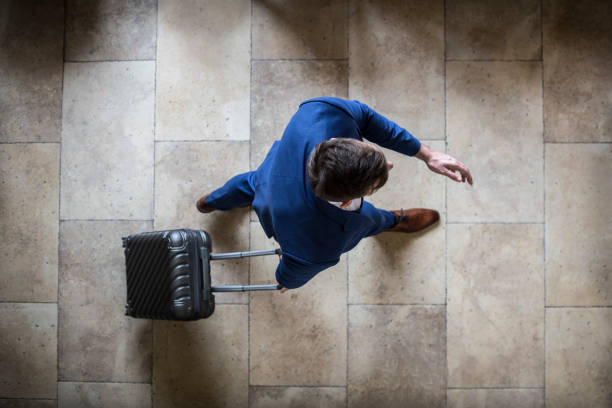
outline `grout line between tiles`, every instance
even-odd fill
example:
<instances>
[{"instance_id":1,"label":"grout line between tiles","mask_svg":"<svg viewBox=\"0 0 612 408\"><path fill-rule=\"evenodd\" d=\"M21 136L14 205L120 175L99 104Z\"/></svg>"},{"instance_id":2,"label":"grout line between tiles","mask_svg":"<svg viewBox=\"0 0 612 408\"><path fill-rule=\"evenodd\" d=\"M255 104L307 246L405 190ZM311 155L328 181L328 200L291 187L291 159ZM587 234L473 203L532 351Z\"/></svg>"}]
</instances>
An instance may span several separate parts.
<instances>
[{"instance_id":1,"label":"grout line between tiles","mask_svg":"<svg viewBox=\"0 0 612 408\"><path fill-rule=\"evenodd\" d=\"M349 362L350 364L349 355L349 304L349 288L350 282L349 278L350 274L349 267L349 258L351 254L347 253L346 268L346 329L346 364L345 371L346 369L345 378L345 406L348 408L349 377Z\"/></svg>"},{"instance_id":2,"label":"grout line between tiles","mask_svg":"<svg viewBox=\"0 0 612 408\"><path fill-rule=\"evenodd\" d=\"M31 401L29 400L38 401L56 401L59 399L55 398L46 398L26 397L12 397L2 396L4 397L0 397L0 400L26 400Z\"/></svg>"},{"instance_id":3,"label":"grout line between tiles","mask_svg":"<svg viewBox=\"0 0 612 408\"><path fill-rule=\"evenodd\" d=\"M157 147L156 142L157 128L156 124L157 102L157 76L158 44L159 22L159 0L155 4L156 9L155 28L155 62L154 79L154 96L153 117L154 121L153 126L153 190L152 194L153 196L152 215L153 219L151 220L153 232L155 230L155 223L156 205L155 201L156 179L156 151ZM154 388L155 366L155 321L151 320L151 360L150 376L151 382L150 399L151 407L154 408Z\"/></svg>"},{"instance_id":4,"label":"grout line between tiles","mask_svg":"<svg viewBox=\"0 0 612 408\"><path fill-rule=\"evenodd\" d=\"M16 144L26 144L30 145L35 144L60 144L60 142L58 141L15 141L13 142L0 142L0 145L5 145L5 144L9 145ZM62 88L63 86L63 71L62 73ZM61 111L60 114L61 116ZM61 122L61 117L60 120Z\"/></svg>"},{"instance_id":5,"label":"grout line between tiles","mask_svg":"<svg viewBox=\"0 0 612 408\"><path fill-rule=\"evenodd\" d=\"M113 62L154 62L157 60L155 59L123 59L121 60L66 60L63 62L68 63L94 63Z\"/></svg>"},{"instance_id":6,"label":"grout line between tiles","mask_svg":"<svg viewBox=\"0 0 612 408\"><path fill-rule=\"evenodd\" d=\"M249 49L250 53L249 76L249 140L248 138L249 160L248 167L251 172L252 170L252 116L253 82L252 78L253 70L253 35L254 7L253 0L250 0L250 45ZM247 333L247 408L251 405L250 391L251 383L251 300L252 296L248 292L247 314L247 324L248 322ZM252 242L251 238L252 234L252 229L251 214L249 210L248 219L248 228L249 238L248 243L249 247L249 251L252 250ZM248 284L251 285L252 261L249 257L248 262Z\"/></svg>"},{"instance_id":7,"label":"grout line between tiles","mask_svg":"<svg viewBox=\"0 0 612 408\"><path fill-rule=\"evenodd\" d=\"M235 139L198 139L196 140L155 140L155 143L176 143L183 142L187 143L191 142L192 143L215 142L228 142L245 143L249 143L250 145L250 139L243 139L239 140Z\"/></svg>"},{"instance_id":8,"label":"grout line between tiles","mask_svg":"<svg viewBox=\"0 0 612 408\"><path fill-rule=\"evenodd\" d=\"M323 386L303 385L252 385L252 387L261 388L303 388L324 389L342 389L346 387L344 386L335 386L327 385Z\"/></svg>"},{"instance_id":9,"label":"grout line between tiles","mask_svg":"<svg viewBox=\"0 0 612 408\"><path fill-rule=\"evenodd\" d=\"M309 58L283 59L282 58L276 59L262 59L256 58L251 61L262 62L313 62L336 61L347 61L349 58Z\"/></svg>"},{"instance_id":10,"label":"grout line between tiles","mask_svg":"<svg viewBox=\"0 0 612 408\"><path fill-rule=\"evenodd\" d=\"M108 222L106 221L115 222L120 222L118 221L125 222L152 222L155 220L151 219L64 219L60 218L59 221L62 222Z\"/></svg>"},{"instance_id":11,"label":"grout line between tiles","mask_svg":"<svg viewBox=\"0 0 612 408\"><path fill-rule=\"evenodd\" d=\"M544 408L546 408L546 378L547 374L546 369L547 362L546 358L547 350L547 313L546 309L547 301L547 286L546 231L546 146L545 137L546 133L545 128L544 83L544 62L543 58L544 54L543 27L543 0L540 0L540 20L541 42L541 75L542 131L542 155L543 185L543 266L544 293L543 328L543 353L544 351L543 362Z\"/></svg>"},{"instance_id":12,"label":"grout line between tiles","mask_svg":"<svg viewBox=\"0 0 612 408\"><path fill-rule=\"evenodd\" d=\"M347 303L348 306L425 306L423 307L430 306L446 306L446 304L444 303Z\"/></svg>"},{"instance_id":13,"label":"grout line between tiles","mask_svg":"<svg viewBox=\"0 0 612 408\"><path fill-rule=\"evenodd\" d=\"M546 309L570 309L574 308L583 309L593 309L597 308L602 309L608 309L612 308L612 305L608 305L590 306L565 306L555 305L553 306L546 306Z\"/></svg>"},{"instance_id":14,"label":"grout line between tiles","mask_svg":"<svg viewBox=\"0 0 612 408\"><path fill-rule=\"evenodd\" d=\"M151 382L147 382L127 381L105 381L83 380L66 380L62 379L64 380L58 381L58 383L80 383L101 384L125 384L146 385L151 385Z\"/></svg>"},{"instance_id":15,"label":"grout line between tiles","mask_svg":"<svg viewBox=\"0 0 612 408\"><path fill-rule=\"evenodd\" d=\"M62 65L62 86L60 105L60 123L59 146L58 184L58 190L57 225L58 230L57 251L57 283L56 306L56 399L59 399L60 353L60 339L59 335L60 329L60 310L59 306L60 300L61 252L61 206L62 186L61 182L62 160L62 146L64 99L65 73L66 43L66 22L68 11L67 0L63 0L64 13L63 30ZM57 401L58 406L60 401Z\"/></svg>"},{"instance_id":16,"label":"grout line between tiles","mask_svg":"<svg viewBox=\"0 0 612 408\"><path fill-rule=\"evenodd\" d=\"M542 390L545 388L541 387L448 387L447 390Z\"/></svg>"},{"instance_id":17,"label":"grout line between tiles","mask_svg":"<svg viewBox=\"0 0 612 408\"><path fill-rule=\"evenodd\" d=\"M612 140L610 141L544 141L544 144L595 144L611 144Z\"/></svg>"},{"instance_id":18,"label":"grout line between tiles","mask_svg":"<svg viewBox=\"0 0 612 408\"><path fill-rule=\"evenodd\" d=\"M24 301L16 300L0 300L0 304L55 304L59 303L55 301L38 301L22 300Z\"/></svg>"},{"instance_id":19,"label":"grout line between tiles","mask_svg":"<svg viewBox=\"0 0 612 408\"><path fill-rule=\"evenodd\" d=\"M445 317L444 322L445 344L444 357L445 355L444 378L445 387L444 394L444 407L448 407L448 326L448 247L448 183L446 178L444 179L445 193L445 226L444 259L445 277L444 281L445 289ZM446 37L447 33L447 2L444 0L443 20L444 62L444 109L443 113L444 117L444 137L445 153L448 154L447 109L447 66L446 62L447 54L447 41Z\"/></svg>"},{"instance_id":20,"label":"grout line between tiles","mask_svg":"<svg viewBox=\"0 0 612 408\"><path fill-rule=\"evenodd\" d=\"M447 62L542 62L542 60L540 59L446 59Z\"/></svg>"}]
</instances>

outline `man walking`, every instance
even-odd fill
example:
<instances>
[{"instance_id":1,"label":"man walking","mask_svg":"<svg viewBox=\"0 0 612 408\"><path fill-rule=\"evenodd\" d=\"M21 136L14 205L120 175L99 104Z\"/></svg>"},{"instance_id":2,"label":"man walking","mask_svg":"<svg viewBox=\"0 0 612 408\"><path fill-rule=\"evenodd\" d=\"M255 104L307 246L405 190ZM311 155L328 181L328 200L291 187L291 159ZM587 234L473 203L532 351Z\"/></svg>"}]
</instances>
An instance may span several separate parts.
<instances>
[{"instance_id":1,"label":"man walking","mask_svg":"<svg viewBox=\"0 0 612 408\"><path fill-rule=\"evenodd\" d=\"M257 170L235 176L222 187L200 198L196 204L198 210L203 213L252 205L267 236L274 237L281 247L282 255L276 271L276 279L283 288L281 292L302 286L321 271L337 264L341 254L354 248L362 238L388 231L409 233L422 230L440 220L438 212L430 209L388 210L378 209L363 199L383 186L393 165L386 160L382 151L377 145L423 160L431 170L459 182L472 182L472 177L468 169L459 161L443 153L431 150L407 131L360 102L330 97L320 97L303 102L288 124L280 141L276 141ZM362 138L374 143L365 143Z\"/></svg>"}]
</instances>

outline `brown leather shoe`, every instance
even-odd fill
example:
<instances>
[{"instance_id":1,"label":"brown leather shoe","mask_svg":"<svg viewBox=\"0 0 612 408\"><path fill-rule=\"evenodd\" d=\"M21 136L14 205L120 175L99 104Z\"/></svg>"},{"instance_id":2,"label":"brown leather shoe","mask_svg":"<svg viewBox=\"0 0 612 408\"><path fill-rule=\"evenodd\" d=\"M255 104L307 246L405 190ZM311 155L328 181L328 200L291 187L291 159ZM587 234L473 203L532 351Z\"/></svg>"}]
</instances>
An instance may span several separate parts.
<instances>
[{"instance_id":1,"label":"brown leather shoe","mask_svg":"<svg viewBox=\"0 0 612 408\"><path fill-rule=\"evenodd\" d=\"M206 194L199 199L196 204L197 209L202 213L209 213L216 210L214 207L209 206L205 204L206 199L208 198L209 194Z\"/></svg>"},{"instance_id":2,"label":"brown leather shoe","mask_svg":"<svg viewBox=\"0 0 612 408\"><path fill-rule=\"evenodd\" d=\"M416 208L418 209L398 210L392 210L391 212L395 215L396 221L396 225L386 231L395 232L403 232L410 233L420 231L439 221L439 214L437 211L429 209L424 209Z\"/></svg>"}]
</instances>

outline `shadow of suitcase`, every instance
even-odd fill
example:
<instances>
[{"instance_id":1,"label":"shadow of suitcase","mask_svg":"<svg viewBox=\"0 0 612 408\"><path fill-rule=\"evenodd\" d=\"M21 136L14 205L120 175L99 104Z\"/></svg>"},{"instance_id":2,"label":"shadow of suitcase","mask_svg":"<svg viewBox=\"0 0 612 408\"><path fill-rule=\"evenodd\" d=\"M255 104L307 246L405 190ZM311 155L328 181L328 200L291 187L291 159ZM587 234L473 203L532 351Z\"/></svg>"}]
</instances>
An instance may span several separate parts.
<instances>
[{"instance_id":1,"label":"shadow of suitcase","mask_svg":"<svg viewBox=\"0 0 612 408\"><path fill-rule=\"evenodd\" d=\"M213 292L228 292L262 290L279 290L281 285L224 286L211 287L210 260L227 259L277 254L281 254L280 249L259 251L212 254L212 241L209 234L202 230L178 229L163 231L139 233L122 238L125 256L127 291L126 315L137 318L186 321L206 318L213 314L215 307L215 300Z\"/></svg>"}]
</instances>

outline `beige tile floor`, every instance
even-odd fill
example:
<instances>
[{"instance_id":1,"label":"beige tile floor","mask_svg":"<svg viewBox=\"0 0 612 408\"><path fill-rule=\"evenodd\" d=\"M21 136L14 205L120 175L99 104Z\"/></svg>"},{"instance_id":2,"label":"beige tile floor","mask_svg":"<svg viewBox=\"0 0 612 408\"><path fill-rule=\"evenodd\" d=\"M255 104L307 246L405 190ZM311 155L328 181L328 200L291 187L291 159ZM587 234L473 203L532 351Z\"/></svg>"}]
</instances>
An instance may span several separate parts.
<instances>
[{"instance_id":1,"label":"beige tile floor","mask_svg":"<svg viewBox=\"0 0 612 408\"><path fill-rule=\"evenodd\" d=\"M612 3L605 0L438 1L422 0L151 0L128 2L109 0L5 0L0 5L0 407L396 407L503 408L612 407L612 25ZM459 185L432 173L420 161L389 152L396 165L388 184L370 200L381 207L431 207L441 211L441 224L414 236L385 234L366 240L306 286L287 293L226 294L217 298L217 309L210 319L188 323L136 320L123 316L125 285L121 235L182 226L211 231L217 251L274 248L248 209L202 216L194 210L194 200L234 174L256 168L301 101L320 94L359 99L406 128L431 147L458 157L472 169L475 186ZM273 282L274 258L214 263L213 281L226 284Z\"/></svg>"}]
</instances>

